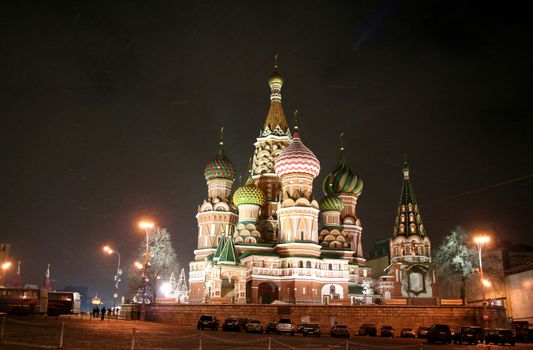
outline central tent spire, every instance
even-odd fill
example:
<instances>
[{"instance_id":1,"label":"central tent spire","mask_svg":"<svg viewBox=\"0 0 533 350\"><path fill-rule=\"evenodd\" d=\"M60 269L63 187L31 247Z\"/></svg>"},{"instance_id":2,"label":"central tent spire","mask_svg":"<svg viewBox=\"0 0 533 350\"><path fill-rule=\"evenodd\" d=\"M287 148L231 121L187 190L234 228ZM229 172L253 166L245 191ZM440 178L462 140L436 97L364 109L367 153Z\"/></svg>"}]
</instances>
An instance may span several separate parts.
<instances>
[{"instance_id":1,"label":"central tent spire","mask_svg":"<svg viewBox=\"0 0 533 350\"><path fill-rule=\"evenodd\" d=\"M270 99L270 106L262 132L262 136L266 136L270 134L281 135L279 136L286 135L288 131L288 125L281 102L281 89L283 85L283 79L280 74L278 69L277 54L274 60L274 70L268 81L271 90Z\"/></svg>"}]
</instances>

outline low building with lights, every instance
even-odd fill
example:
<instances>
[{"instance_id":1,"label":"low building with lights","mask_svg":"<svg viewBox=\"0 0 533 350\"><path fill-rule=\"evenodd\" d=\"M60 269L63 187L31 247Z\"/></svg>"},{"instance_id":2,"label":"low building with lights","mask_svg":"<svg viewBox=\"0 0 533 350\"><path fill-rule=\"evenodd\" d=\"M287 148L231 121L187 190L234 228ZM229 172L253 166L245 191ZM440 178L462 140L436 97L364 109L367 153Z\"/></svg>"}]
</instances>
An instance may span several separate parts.
<instances>
[{"instance_id":1,"label":"low building with lights","mask_svg":"<svg viewBox=\"0 0 533 350\"><path fill-rule=\"evenodd\" d=\"M270 107L266 120L254 145L253 158L246 183L231 193L236 173L234 166L224 152L222 134L215 156L207 165L204 173L208 189L207 198L198 206L198 245L195 251L195 260L190 263L189 298L190 303L270 303L275 302L321 304L351 304L364 297L364 280L371 274L365 263L361 241L362 226L355 210L363 187L362 179L350 169L341 145L338 167L327 175L322 187L325 196L317 202L313 194L313 181L320 172L320 162L299 136L297 124L292 135L281 104L281 91L283 80L276 68L268 82L270 87Z\"/></svg>"}]
</instances>

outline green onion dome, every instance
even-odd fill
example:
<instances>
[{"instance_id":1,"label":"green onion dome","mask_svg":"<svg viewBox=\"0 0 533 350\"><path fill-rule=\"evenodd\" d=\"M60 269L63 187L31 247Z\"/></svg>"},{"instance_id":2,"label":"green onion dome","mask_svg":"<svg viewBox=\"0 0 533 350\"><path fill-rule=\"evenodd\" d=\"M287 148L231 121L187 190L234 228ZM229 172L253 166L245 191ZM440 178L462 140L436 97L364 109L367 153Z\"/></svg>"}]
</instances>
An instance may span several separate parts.
<instances>
[{"instance_id":1,"label":"green onion dome","mask_svg":"<svg viewBox=\"0 0 533 350\"><path fill-rule=\"evenodd\" d=\"M218 178L223 179L234 180L236 172L234 164L230 161L224 153L223 148L223 141L221 136L215 157L206 165L204 172L204 176L207 181Z\"/></svg>"},{"instance_id":2,"label":"green onion dome","mask_svg":"<svg viewBox=\"0 0 533 350\"><path fill-rule=\"evenodd\" d=\"M329 195L345 193L351 194L358 196L362 193L363 187L363 182L361 178L350 169L344 154L344 148L341 146L340 153L339 167L325 177L323 184L323 190L325 194Z\"/></svg>"},{"instance_id":3,"label":"green onion dome","mask_svg":"<svg viewBox=\"0 0 533 350\"><path fill-rule=\"evenodd\" d=\"M261 206L265 204L266 200L265 196L262 190L256 186L252 178L249 177L245 185L239 187L235 192L233 196L233 200L234 204L238 206L242 204L252 204L256 205Z\"/></svg>"},{"instance_id":4,"label":"green onion dome","mask_svg":"<svg viewBox=\"0 0 533 350\"><path fill-rule=\"evenodd\" d=\"M319 203L319 207L321 211L337 211L339 212L343 210L344 206L344 204L340 198L335 195L326 195Z\"/></svg>"}]
</instances>

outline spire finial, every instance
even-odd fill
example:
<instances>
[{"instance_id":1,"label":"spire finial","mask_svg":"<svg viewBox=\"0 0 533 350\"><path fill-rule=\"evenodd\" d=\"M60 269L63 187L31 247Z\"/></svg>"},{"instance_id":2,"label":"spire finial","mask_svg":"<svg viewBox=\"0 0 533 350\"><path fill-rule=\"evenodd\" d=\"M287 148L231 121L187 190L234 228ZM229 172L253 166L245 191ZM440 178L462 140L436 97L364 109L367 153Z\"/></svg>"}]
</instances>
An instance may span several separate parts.
<instances>
[{"instance_id":1,"label":"spire finial","mask_svg":"<svg viewBox=\"0 0 533 350\"><path fill-rule=\"evenodd\" d=\"M294 137L297 138L299 137L299 133L298 116L298 109L295 109L294 114L293 112L294 124Z\"/></svg>"},{"instance_id":2,"label":"spire finial","mask_svg":"<svg viewBox=\"0 0 533 350\"><path fill-rule=\"evenodd\" d=\"M405 181L409 179L409 167L407 161L407 154L404 154L403 171Z\"/></svg>"},{"instance_id":3,"label":"spire finial","mask_svg":"<svg viewBox=\"0 0 533 350\"><path fill-rule=\"evenodd\" d=\"M251 177L252 175L252 157L249 157L248 166L247 173L248 171L248 177Z\"/></svg>"},{"instance_id":4,"label":"spire finial","mask_svg":"<svg viewBox=\"0 0 533 350\"><path fill-rule=\"evenodd\" d=\"M223 144L223 134L224 128L225 127L221 126L219 140L219 145L222 146Z\"/></svg>"},{"instance_id":5,"label":"spire finial","mask_svg":"<svg viewBox=\"0 0 533 350\"><path fill-rule=\"evenodd\" d=\"M274 56L274 69L277 70L278 68L278 54L277 52Z\"/></svg>"},{"instance_id":6,"label":"spire finial","mask_svg":"<svg viewBox=\"0 0 533 350\"><path fill-rule=\"evenodd\" d=\"M339 136L340 147L340 151L344 151L344 132L341 132Z\"/></svg>"}]
</instances>

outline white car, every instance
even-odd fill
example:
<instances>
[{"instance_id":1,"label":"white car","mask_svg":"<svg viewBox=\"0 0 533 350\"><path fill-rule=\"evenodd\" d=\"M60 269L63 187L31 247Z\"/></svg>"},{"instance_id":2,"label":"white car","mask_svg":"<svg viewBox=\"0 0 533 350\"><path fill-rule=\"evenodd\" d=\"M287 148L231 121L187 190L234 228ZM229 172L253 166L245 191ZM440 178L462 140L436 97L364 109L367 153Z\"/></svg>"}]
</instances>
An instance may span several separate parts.
<instances>
[{"instance_id":1,"label":"white car","mask_svg":"<svg viewBox=\"0 0 533 350\"><path fill-rule=\"evenodd\" d=\"M289 333L292 335L296 334L295 333L295 327L291 320L289 319L281 319L277 322L276 327L276 331L279 333Z\"/></svg>"}]
</instances>

